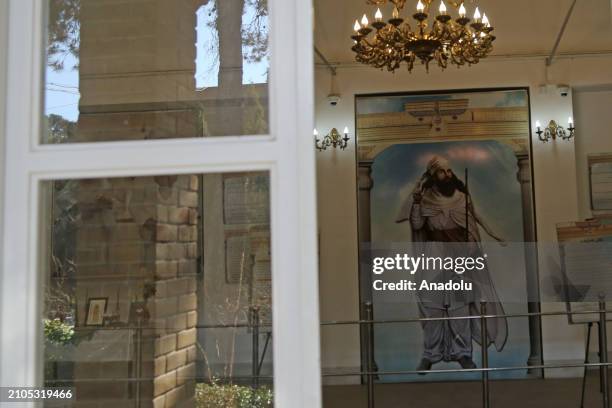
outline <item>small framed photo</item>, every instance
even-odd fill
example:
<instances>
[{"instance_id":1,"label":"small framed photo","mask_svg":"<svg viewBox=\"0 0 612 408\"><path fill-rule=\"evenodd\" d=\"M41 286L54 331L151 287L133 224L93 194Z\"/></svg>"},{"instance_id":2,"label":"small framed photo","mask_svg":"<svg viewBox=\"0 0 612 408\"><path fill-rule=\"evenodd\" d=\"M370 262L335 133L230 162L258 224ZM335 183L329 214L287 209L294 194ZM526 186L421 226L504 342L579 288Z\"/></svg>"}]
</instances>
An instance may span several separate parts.
<instances>
[{"instance_id":1,"label":"small framed photo","mask_svg":"<svg viewBox=\"0 0 612 408\"><path fill-rule=\"evenodd\" d=\"M104 317L108 301L108 298L89 298L88 303L85 324L87 326L102 326L104 322Z\"/></svg>"}]
</instances>

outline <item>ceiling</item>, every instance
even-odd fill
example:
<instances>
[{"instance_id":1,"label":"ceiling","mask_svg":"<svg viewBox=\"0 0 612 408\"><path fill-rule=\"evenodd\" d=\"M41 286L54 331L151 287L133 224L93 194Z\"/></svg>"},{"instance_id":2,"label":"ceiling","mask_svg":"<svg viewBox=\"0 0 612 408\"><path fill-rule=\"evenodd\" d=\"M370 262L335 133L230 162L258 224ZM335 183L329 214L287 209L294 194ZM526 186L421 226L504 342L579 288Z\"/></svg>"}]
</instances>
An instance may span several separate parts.
<instances>
[{"instance_id":1,"label":"ceiling","mask_svg":"<svg viewBox=\"0 0 612 408\"><path fill-rule=\"evenodd\" d=\"M477 5L486 13L495 29L496 40L493 55L546 55L550 53L573 0L477 0L466 0L469 16ZM377 7L367 5L365 0L315 0L315 45L331 63L354 63L354 58L351 49L352 42L350 38L355 19L367 13L371 20ZM612 0L578 0L558 50L558 54L572 54L612 52ZM381 9L386 19L391 13L392 7L387 5ZM417 0L407 0L406 7L410 10L415 7ZM437 10L440 0L434 0L432 7Z\"/></svg>"}]
</instances>

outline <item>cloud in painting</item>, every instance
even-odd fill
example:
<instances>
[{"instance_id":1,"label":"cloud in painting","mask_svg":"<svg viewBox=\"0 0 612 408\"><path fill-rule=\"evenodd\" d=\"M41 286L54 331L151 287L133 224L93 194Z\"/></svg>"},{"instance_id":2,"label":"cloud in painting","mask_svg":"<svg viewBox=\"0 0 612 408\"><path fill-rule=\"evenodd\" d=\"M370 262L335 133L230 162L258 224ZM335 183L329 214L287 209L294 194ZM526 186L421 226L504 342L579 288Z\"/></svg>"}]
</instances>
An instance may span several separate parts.
<instances>
[{"instance_id":1,"label":"cloud in painting","mask_svg":"<svg viewBox=\"0 0 612 408\"><path fill-rule=\"evenodd\" d=\"M468 161L472 163L484 163L489 161L493 158L489 149L477 146L453 146L441 152L435 153L432 152L421 155L417 160L418 164L425 168L434 155L441 155L452 161Z\"/></svg>"}]
</instances>

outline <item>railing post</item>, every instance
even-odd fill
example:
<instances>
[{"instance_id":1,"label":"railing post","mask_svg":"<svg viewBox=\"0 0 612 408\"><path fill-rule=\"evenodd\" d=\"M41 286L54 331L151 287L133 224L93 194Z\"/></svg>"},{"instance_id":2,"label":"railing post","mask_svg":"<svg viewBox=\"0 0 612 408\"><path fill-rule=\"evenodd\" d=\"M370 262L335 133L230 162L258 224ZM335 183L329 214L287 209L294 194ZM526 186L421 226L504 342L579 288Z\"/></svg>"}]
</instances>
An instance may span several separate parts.
<instances>
[{"instance_id":1,"label":"railing post","mask_svg":"<svg viewBox=\"0 0 612 408\"><path fill-rule=\"evenodd\" d=\"M373 347L374 343L374 326L373 321L374 319L372 302L367 301L364 305L365 311L365 318L368 322L366 325L367 329L366 340L366 369L367 373L366 377L367 385L368 408L374 408L375 404L374 399L374 376L373 372L374 368L374 351Z\"/></svg>"},{"instance_id":2,"label":"railing post","mask_svg":"<svg viewBox=\"0 0 612 408\"><path fill-rule=\"evenodd\" d=\"M260 328L259 309L257 306L252 306L250 309L251 315L252 337L252 386L254 389L259 387L259 333Z\"/></svg>"},{"instance_id":3,"label":"railing post","mask_svg":"<svg viewBox=\"0 0 612 408\"><path fill-rule=\"evenodd\" d=\"M488 360L488 344L487 321L486 314L487 312L486 303L483 299L481 302L481 345L482 375L482 399L484 408L490 408L489 374L487 370L489 365Z\"/></svg>"},{"instance_id":4,"label":"railing post","mask_svg":"<svg viewBox=\"0 0 612 408\"><path fill-rule=\"evenodd\" d=\"M143 322L145 315L146 311L144 306L138 306L136 310L137 323L136 332L136 373L136 389L135 404L136 408L141 408L141 382L143 381L142 374L142 346Z\"/></svg>"},{"instance_id":5,"label":"railing post","mask_svg":"<svg viewBox=\"0 0 612 408\"><path fill-rule=\"evenodd\" d=\"M590 344L591 334L593 322L588 322L587 329L587 334L585 350L585 358L584 362L585 364L583 372L583 376L581 394L581 403L580 408L584 408L584 404L586 388L586 384L588 371L589 358Z\"/></svg>"},{"instance_id":6,"label":"railing post","mask_svg":"<svg viewBox=\"0 0 612 408\"><path fill-rule=\"evenodd\" d=\"M605 296L604 294L600 294L599 299L599 309L600 319L599 323L600 345L600 363L602 364L601 369L603 399L603 408L609 408L609 397L608 374L608 367L607 332L606 324L607 318Z\"/></svg>"}]
</instances>

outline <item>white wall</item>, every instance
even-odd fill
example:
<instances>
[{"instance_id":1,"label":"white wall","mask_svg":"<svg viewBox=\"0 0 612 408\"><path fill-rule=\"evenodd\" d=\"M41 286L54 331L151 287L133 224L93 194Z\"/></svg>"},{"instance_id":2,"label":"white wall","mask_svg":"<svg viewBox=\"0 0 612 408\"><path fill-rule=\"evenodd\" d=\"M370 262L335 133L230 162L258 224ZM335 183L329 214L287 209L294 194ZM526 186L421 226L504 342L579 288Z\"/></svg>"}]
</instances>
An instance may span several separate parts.
<instances>
[{"instance_id":1,"label":"white wall","mask_svg":"<svg viewBox=\"0 0 612 408\"><path fill-rule=\"evenodd\" d=\"M548 82L582 86L612 84L612 56L558 59L546 73L543 59L524 58L518 59L492 58L472 67L454 68L441 72L433 67L428 75L419 66L412 75L402 71L394 74L352 64L339 67L337 80L342 99L338 107L330 107L326 99L330 85L329 70L319 66L316 73L316 126L323 135L333 127L341 128L347 125L354 136L354 95L391 92L508 87L530 87L532 119L547 123L552 118L563 125L572 114L572 96L562 98L555 90L541 90L540 85ZM358 319L359 303L357 261L357 218L355 145L351 144L345 151L328 150L317 154L319 225L321 244L320 271L321 317L323 321L341 319ZM555 223L576 220L578 216L578 192L574 142L559 142L552 143L533 142L533 157L537 231L540 242L556 241ZM544 358L548 362L563 360L579 360L582 355L583 327L568 327L566 317L545 318L543 325ZM359 340L356 328L322 328L322 349L323 367L359 367ZM577 374L579 370L557 371L548 375ZM547 268L552 259L539 259L539 268ZM543 305L543 310L554 310L558 305ZM582 123L577 119L578 132Z\"/></svg>"}]
</instances>

